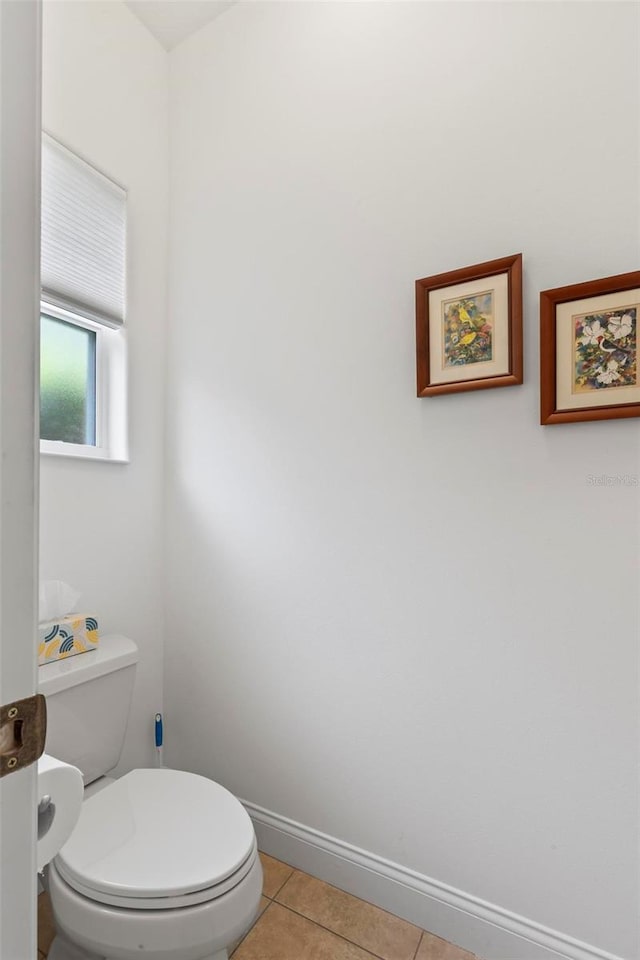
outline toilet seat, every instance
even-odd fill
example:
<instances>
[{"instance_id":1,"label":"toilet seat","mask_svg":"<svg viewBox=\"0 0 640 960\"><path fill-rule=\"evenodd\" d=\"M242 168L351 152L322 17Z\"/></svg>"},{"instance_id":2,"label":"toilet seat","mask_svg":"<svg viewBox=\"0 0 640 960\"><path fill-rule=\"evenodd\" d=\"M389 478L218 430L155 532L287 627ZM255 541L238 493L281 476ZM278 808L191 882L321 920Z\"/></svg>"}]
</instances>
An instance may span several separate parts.
<instances>
[{"instance_id":1,"label":"toilet seat","mask_svg":"<svg viewBox=\"0 0 640 960\"><path fill-rule=\"evenodd\" d=\"M198 775L163 768L134 770L85 801L79 821L72 836L55 859L56 870L68 885L83 896L100 903L136 910L164 910L197 904L218 898L239 884L252 868L258 855L254 831L250 818L238 800L219 784Z\"/></svg>"},{"instance_id":2,"label":"toilet seat","mask_svg":"<svg viewBox=\"0 0 640 960\"><path fill-rule=\"evenodd\" d=\"M234 889L252 870L259 855L256 843L250 855L239 871L220 883L191 893L177 896L173 895L165 897L129 897L112 894L99 890L95 890L74 878L69 878L58 859L54 861L59 874L70 887L82 896L101 904L131 910L165 910L193 906L211 901Z\"/></svg>"}]
</instances>

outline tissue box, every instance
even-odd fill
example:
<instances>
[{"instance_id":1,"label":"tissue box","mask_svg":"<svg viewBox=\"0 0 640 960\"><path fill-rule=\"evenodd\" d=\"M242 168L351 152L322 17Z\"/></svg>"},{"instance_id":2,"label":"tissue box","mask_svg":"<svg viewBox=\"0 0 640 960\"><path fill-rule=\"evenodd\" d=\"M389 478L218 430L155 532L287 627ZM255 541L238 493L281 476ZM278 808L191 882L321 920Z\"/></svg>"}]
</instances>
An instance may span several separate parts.
<instances>
[{"instance_id":1,"label":"tissue box","mask_svg":"<svg viewBox=\"0 0 640 960\"><path fill-rule=\"evenodd\" d=\"M38 663L40 665L93 650L97 647L99 641L98 624L96 618L75 614L71 614L58 620L39 624L39 634Z\"/></svg>"}]
</instances>

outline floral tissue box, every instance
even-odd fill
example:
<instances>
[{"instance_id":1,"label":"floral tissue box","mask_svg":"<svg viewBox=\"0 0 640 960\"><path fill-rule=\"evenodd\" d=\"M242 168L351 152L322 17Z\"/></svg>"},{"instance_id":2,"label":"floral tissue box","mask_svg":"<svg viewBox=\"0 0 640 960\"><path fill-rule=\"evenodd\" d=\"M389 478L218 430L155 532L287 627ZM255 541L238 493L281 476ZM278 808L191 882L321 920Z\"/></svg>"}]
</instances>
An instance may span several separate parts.
<instances>
[{"instance_id":1,"label":"floral tissue box","mask_svg":"<svg viewBox=\"0 0 640 960\"><path fill-rule=\"evenodd\" d=\"M58 620L40 624L38 632L39 639L38 658L39 665L87 652L96 648L99 642L98 623L95 618L74 614L70 614Z\"/></svg>"}]
</instances>

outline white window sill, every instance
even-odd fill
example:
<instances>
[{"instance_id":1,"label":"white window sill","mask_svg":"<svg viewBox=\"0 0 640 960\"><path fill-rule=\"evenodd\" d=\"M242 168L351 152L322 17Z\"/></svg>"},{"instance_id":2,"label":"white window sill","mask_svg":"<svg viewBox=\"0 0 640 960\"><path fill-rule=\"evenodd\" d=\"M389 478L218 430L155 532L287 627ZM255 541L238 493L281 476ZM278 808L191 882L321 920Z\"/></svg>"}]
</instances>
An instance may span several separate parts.
<instances>
[{"instance_id":1,"label":"white window sill","mask_svg":"<svg viewBox=\"0 0 640 960\"><path fill-rule=\"evenodd\" d=\"M40 454L45 456L62 457L76 459L90 460L109 463L126 464L130 462L129 457L113 455L107 449L85 445L69 443L58 441L40 440Z\"/></svg>"}]
</instances>

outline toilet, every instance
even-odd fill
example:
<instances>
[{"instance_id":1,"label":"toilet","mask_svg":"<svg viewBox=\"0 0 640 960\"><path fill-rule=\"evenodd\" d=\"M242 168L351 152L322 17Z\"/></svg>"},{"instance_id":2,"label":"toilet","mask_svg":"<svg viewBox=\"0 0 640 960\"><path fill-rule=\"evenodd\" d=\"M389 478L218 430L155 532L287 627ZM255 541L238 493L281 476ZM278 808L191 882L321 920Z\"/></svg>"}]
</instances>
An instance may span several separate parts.
<instances>
[{"instance_id":1,"label":"toilet","mask_svg":"<svg viewBox=\"0 0 640 960\"><path fill-rule=\"evenodd\" d=\"M262 890L262 872L252 822L239 801L222 786L202 776L166 768L136 769L117 779L106 776L118 763L125 733L138 655L135 643L124 636L104 637L96 650L39 667L39 691L46 695L48 712L46 752L81 769L85 783L85 797L80 818L69 840L47 867L47 882L58 933L48 953L52 960L225 960L256 918Z\"/></svg>"}]
</instances>

